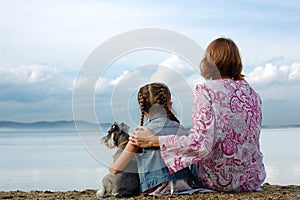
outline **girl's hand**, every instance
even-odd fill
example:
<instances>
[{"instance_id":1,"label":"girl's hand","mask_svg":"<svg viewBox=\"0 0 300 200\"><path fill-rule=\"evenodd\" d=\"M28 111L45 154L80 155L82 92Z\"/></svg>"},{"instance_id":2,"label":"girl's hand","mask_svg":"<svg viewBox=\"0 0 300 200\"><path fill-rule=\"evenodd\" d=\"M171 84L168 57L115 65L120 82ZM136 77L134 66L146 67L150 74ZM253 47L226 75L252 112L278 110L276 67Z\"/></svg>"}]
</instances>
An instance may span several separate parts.
<instances>
[{"instance_id":1,"label":"girl's hand","mask_svg":"<svg viewBox=\"0 0 300 200\"><path fill-rule=\"evenodd\" d=\"M134 131L129 139L131 144L138 147L148 148L153 147L159 147L158 136L153 135L153 132L149 129L146 127L141 126Z\"/></svg>"}]
</instances>

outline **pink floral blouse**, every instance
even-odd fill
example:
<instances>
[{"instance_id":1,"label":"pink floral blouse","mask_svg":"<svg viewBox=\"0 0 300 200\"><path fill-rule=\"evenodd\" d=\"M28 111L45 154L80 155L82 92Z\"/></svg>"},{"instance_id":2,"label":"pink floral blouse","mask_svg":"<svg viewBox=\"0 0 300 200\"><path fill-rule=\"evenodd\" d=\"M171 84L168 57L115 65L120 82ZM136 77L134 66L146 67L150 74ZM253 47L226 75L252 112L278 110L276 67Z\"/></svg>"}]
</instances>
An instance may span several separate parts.
<instances>
[{"instance_id":1,"label":"pink floral blouse","mask_svg":"<svg viewBox=\"0 0 300 200\"><path fill-rule=\"evenodd\" d=\"M189 136L178 136L174 135L166 136L160 136L159 140L162 156L171 173L175 172L193 164L194 164L197 175L204 185L211 189L219 191L252 191L258 189L264 180L266 176L263 160L263 156L260 150L259 139L260 135L262 115L261 110L261 100L259 96L250 86L246 80L236 81L225 79L208 81L202 85L197 85L193 93L194 103L192 118L193 127L190 131Z\"/></svg>"}]
</instances>

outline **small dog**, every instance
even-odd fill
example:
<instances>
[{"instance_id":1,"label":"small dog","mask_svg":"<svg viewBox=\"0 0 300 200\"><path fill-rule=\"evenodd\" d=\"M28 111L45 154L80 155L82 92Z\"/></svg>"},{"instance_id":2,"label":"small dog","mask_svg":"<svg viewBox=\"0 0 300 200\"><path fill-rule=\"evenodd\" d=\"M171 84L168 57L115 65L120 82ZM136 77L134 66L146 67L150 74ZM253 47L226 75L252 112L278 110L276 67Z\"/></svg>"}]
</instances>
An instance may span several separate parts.
<instances>
[{"instance_id":1,"label":"small dog","mask_svg":"<svg viewBox=\"0 0 300 200\"><path fill-rule=\"evenodd\" d=\"M110 196L118 197L127 196L131 196L139 194L139 178L137 170L137 164L135 160L131 160L125 169L121 172L117 174L108 174L104 177L102 181L103 189L97 191L96 196L102 198ZM113 157L114 162L118 158L124 149L129 140L129 136L128 132L129 130L129 126L122 122L114 122L108 130L108 134L101 139L105 146L112 148L119 147Z\"/></svg>"}]
</instances>

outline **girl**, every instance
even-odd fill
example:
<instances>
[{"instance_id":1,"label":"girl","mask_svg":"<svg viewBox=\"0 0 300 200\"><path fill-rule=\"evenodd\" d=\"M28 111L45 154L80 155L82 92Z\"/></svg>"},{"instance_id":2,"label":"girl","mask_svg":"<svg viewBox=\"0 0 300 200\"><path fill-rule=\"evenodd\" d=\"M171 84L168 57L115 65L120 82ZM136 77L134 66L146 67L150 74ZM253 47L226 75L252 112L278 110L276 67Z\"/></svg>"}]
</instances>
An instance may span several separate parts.
<instances>
[{"instance_id":1,"label":"girl","mask_svg":"<svg viewBox=\"0 0 300 200\"><path fill-rule=\"evenodd\" d=\"M196 85L194 92L194 103L192 119L193 128L190 131L189 136L178 136L174 135L164 136L153 136L148 128L142 127L138 130L134 131L131 141L132 144L140 147L159 147L161 150L161 155L170 172L174 173L181 169L193 164L194 173L204 185L208 188L220 191L250 191L257 190L263 182L266 176L263 160L263 156L260 150L259 140L261 128L262 115L261 108L261 100L259 96L243 77L241 73L242 69L242 63L237 46L232 40L224 38L218 38L209 44L206 51L206 54L200 65L201 73L207 80L206 84ZM142 131L143 135L138 134Z\"/></svg>"},{"instance_id":2,"label":"girl","mask_svg":"<svg viewBox=\"0 0 300 200\"><path fill-rule=\"evenodd\" d=\"M138 164L138 168L140 181L140 191L146 195L154 195L158 196L180 191L191 189L191 183L190 181L192 177L188 168L184 168L176 173L171 174L163 161L158 148L141 149L143 150L135 156ZM141 115L140 124L143 125L145 116L149 119L145 126L152 130L155 135L159 136L163 136L170 133L180 135L188 135L188 131L180 125L178 120L171 110L172 106L171 98L171 94L167 86L161 83L152 83L141 87L138 93L138 101L141 111ZM109 171L114 174L118 173L124 169L128 163L128 162L134 155L137 152L138 148L129 143L128 143L120 157L109 167Z\"/></svg>"}]
</instances>

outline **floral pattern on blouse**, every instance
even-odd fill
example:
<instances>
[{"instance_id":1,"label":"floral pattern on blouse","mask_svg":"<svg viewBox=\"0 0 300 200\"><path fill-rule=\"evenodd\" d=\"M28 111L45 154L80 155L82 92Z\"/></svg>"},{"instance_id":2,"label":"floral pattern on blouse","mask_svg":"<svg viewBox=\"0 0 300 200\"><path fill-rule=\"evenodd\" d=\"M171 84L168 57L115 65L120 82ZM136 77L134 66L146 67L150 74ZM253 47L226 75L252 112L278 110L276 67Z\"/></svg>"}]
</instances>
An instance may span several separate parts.
<instances>
[{"instance_id":1,"label":"floral pattern on blouse","mask_svg":"<svg viewBox=\"0 0 300 200\"><path fill-rule=\"evenodd\" d=\"M159 141L161 150L161 154L171 173L175 172L193 164L198 177L204 185L211 189L219 191L252 191L258 189L264 180L266 176L263 160L263 156L260 150L259 140L260 134L262 117L261 108L262 104L259 96L250 86L245 80L238 81L226 80L214 80L208 81L204 84L195 86L193 96L194 102L192 118L192 122L193 126L188 136L178 136L172 135L159 137Z\"/></svg>"}]
</instances>

